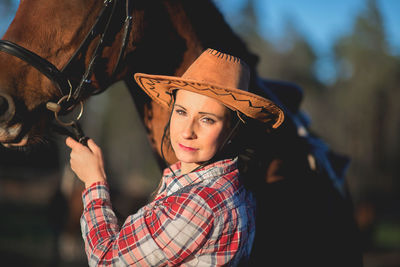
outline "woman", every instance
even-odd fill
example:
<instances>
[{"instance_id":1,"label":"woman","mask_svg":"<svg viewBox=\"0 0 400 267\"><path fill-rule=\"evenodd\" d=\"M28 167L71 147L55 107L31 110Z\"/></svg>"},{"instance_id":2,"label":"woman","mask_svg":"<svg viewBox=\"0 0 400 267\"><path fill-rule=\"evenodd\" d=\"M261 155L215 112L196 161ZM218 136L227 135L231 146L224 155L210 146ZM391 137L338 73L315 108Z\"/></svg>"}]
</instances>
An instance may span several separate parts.
<instances>
[{"instance_id":1,"label":"woman","mask_svg":"<svg viewBox=\"0 0 400 267\"><path fill-rule=\"evenodd\" d=\"M81 220L81 228L90 265L107 265L124 266L128 265L151 266L218 266L222 265L235 266L246 261L250 253L255 232L255 203L251 193L246 190L240 180L237 165L238 144L234 141L239 127L245 119L256 119L269 129L278 127L283 122L283 112L271 101L248 92L249 70L246 64L238 58L207 48L181 77L162 76L137 73L134 77L140 86L151 98L171 111L170 121L166 127L166 134L179 161L164 171L160 186L154 200L126 219L124 225L119 229L116 218L112 210L101 150L92 140L88 140L88 148L68 137L66 143L71 149L71 168L84 183L86 188L83 194L84 211Z\"/></svg>"}]
</instances>

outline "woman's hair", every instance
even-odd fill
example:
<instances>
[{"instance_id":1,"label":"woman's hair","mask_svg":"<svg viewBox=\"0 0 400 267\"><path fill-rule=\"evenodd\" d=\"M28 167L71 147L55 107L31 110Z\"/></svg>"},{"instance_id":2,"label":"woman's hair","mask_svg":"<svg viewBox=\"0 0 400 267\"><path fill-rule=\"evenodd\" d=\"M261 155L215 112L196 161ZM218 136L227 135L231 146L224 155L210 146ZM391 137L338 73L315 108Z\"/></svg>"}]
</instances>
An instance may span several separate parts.
<instances>
[{"instance_id":1,"label":"woman's hair","mask_svg":"<svg viewBox=\"0 0 400 267\"><path fill-rule=\"evenodd\" d=\"M226 107L228 119L227 129L228 133L219 150L214 157L198 167L197 169L220 160L238 157L238 168L241 175L239 176L244 186L253 191L259 187L259 183L264 179L256 179L261 173L265 173L265 169L268 165L270 158L268 158L269 153L259 153L269 148L273 140L270 139L271 128L266 129L264 124L249 118L243 114L232 110ZM165 126L161 142L161 157L172 173L174 173L166 159L163 151L164 145L169 149L172 149L170 138L170 126L172 114L175 106L176 94L176 89L173 93L171 113ZM162 184L162 178L159 184L151 195L150 200L153 201ZM265 138L268 138L269 142L265 142ZM259 144L267 144L261 146Z\"/></svg>"},{"instance_id":2,"label":"woman's hair","mask_svg":"<svg viewBox=\"0 0 400 267\"><path fill-rule=\"evenodd\" d=\"M228 111L228 120L227 129L228 133L219 150L213 158L198 167L197 169L220 160L238 157L238 168L241 175L239 176L245 187L251 190L255 190L264 179L256 179L261 173L265 173L265 169L270 161L269 153L259 153L270 148L272 140L270 138L271 129L266 129L264 124L252 119L247 118L245 115L232 110L226 107ZM171 112L168 120L165 126L161 142L161 157L173 174L174 173L167 162L164 155L163 149L165 144L168 149L172 149L170 138L170 124L173 110L174 110L176 90L173 93L173 100ZM162 180L150 198L153 200L160 188ZM270 142L265 143L267 137ZM261 146L259 144L267 144Z\"/></svg>"}]
</instances>

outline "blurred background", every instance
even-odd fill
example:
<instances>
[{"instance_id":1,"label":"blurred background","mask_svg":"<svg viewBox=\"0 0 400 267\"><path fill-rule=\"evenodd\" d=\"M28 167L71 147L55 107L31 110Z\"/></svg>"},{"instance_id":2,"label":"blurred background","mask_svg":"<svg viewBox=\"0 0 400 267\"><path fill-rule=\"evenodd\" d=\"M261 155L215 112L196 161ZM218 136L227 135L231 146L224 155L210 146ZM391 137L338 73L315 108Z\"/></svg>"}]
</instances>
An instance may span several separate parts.
<instances>
[{"instance_id":1,"label":"blurred background","mask_svg":"<svg viewBox=\"0 0 400 267\"><path fill-rule=\"evenodd\" d=\"M365 267L386 266L400 266L400 103L400 5L400 0L344 0L328 1L306 0L301 1L279 0L213 0L236 33L244 39L252 51L260 57L259 74L264 77L294 82L303 88L305 96L302 105L303 111L311 118L313 130L337 152L349 156L351 160L347 180L354 205L354 214L363 238L364 261ZM87 266L79 228L79 214L68 214L72 207L81 207L80 197L74 202L68 202L63 196L81 195L81 186L66 164L68 151L63 144L64 138L55 136L50 142L27 153L0 149L0 259L15 266ZM106 157L107 171L113 192L113 201L117 214L122 218L145 203L149 195L155 188L161 175L130 97L123 83L117 83L104 93L89 100L83 123L85 132L102 146ZM0 0L0 34L3 35L16 12L19 2L14 0Z\"/></svg>"}]
</instances>

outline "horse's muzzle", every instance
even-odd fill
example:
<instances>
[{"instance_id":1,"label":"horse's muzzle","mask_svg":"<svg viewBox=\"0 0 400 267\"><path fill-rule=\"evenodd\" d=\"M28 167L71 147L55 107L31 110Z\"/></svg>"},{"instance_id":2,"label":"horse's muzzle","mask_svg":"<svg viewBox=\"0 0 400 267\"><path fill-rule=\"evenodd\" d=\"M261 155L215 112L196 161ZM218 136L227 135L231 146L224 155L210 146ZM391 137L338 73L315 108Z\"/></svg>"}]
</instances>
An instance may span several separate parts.
<instances>
[{"instance_id":1,"label":"horse's muzzle","mask_svg":"<svg viewBox=\"0 0 400 267\"><path fill-rule=\"evenodd\" d=\"M10 144L17 146L22 146L26 144L26 138L22 137L22 124L13 122L15 116L16 110L14 101L12 97L4 92L0 92L0 142L4 145Z\"/></svg>"}]
</instances>

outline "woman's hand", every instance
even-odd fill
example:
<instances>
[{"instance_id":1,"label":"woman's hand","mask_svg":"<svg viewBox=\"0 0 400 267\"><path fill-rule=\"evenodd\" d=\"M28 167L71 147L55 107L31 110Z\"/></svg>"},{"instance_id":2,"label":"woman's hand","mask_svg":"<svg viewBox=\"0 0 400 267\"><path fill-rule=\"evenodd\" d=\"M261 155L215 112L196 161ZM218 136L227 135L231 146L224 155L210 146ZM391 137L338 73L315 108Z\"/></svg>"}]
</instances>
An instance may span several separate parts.
<instances>
[{"instance_id":1,"label":"woman's hand","mask_svg":"<svg viewBox=\"0 0 400 267\"><path fill-rule=\"evenodd\" d=\"M101 149L95 143L91 138L87 141L88 147L87 147L76 141L73 138L69 137L66 140L66 145L72 149L70 155L70 162L71 168L76 174L81 181L85 183L86 188L96 182L106 181L106 177L104 169L104 163Z\"/></svg>"}]
</instances>

